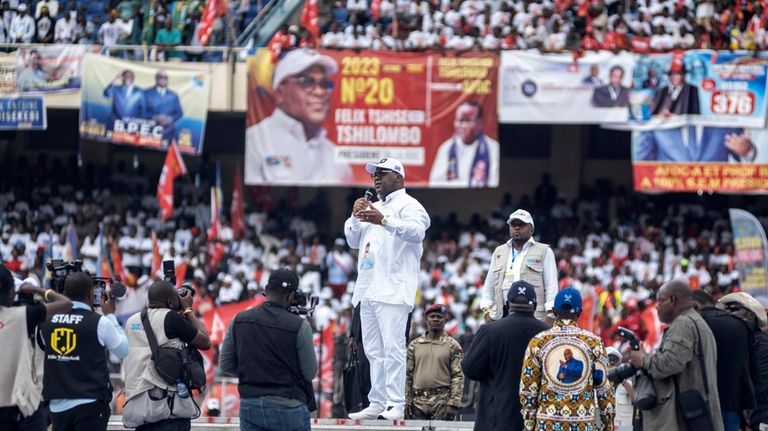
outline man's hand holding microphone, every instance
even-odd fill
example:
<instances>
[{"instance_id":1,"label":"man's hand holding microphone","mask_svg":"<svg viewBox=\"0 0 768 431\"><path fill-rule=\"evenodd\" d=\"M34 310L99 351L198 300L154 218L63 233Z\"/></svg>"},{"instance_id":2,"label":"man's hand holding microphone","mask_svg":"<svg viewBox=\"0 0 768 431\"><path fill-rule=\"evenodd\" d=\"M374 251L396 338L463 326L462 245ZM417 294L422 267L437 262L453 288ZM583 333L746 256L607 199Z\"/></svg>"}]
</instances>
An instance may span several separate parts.
<instances>
[{"instance_id":1,"label":"man's hand holding microphone","mask_svg":"<svg viewBox=\"0 0 768 431\"><path fill-rule=\"evenodd\" d=\"M366 190L365 196L356 200L353 206L353 216L364 222L373 223L371 224L381 225L384 217L383 214L371 205L371 200L373 195L370 190Z\"/></svg>"}]
</instances>

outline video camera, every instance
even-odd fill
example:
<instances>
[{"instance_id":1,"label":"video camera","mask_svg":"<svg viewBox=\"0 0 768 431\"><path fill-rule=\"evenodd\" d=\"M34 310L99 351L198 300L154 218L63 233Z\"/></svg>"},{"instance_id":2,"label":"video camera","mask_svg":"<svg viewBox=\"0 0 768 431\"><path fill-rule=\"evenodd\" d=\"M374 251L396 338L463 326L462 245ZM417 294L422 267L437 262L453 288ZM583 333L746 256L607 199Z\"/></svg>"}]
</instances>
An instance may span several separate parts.
<instances>
[{"instance_id":1,"label":"video camera","mask_svg":"<svg viewBox=\"0 0 768 431\"><path fill-rule=\"evenodd\" d=\"M164 260L162 264L164 280L170 283L175 286L177 282L176 277L175 266L175 262L172 260ZM195 294L195 289L190 283L185 283L177 289L179 296L183 298L190 294L193 298Z\"/></svg>"},{"instance_id":2,"label":"video camera","mask_svg":"<svg viewBox=\"0 0 768 431\"><path fill-rule=\"evenodd\" d=\"M306 315L311 316L319 301L318 297L314 296L310 296L305 292L297 289L293 299L289 306L288 311L297 315Z\"/></svg>"},{"instance_id":3,"label":"video camera","mask_svg":"<svg viewBox=\"0 0 768 431\"><path fill-rule=\"evenodd\" d=\"M635 375L637 371L635 367L628 363L626 363L608 370L607 375L608 380L616 384L622 382L626 379ZM630 344L632 350L636 351L640 350L640 340L634 332L624 327L618 327L618 335Z\"/></svg>"},{"instance_id":4,"label":"video camera","mask_svg":"<svg viewBox=\"0 0 768 431\"><path fill-rule=\"evenodd\" d=\"M91 275L89 272L82 269L83 262L80 260L75 260L70 262L66 262L60 259L53 259L46 264L46 269L51 273L50 284L51 288L58 293L63 294L66 277L73 273L82 272L90 276L94 283L93 292L93 306L100 307L99 301L105 293L107 286L112 284L113 281L111 277L103 277ZM126 288L122 285L115 284L112 289L113 296L117 298L124 296ZM34 300L26 297L22 298L22 294L19 294L19 302L23 303ZM117 292L120 288L123 292Z\"/></svg>"}]
</instances>

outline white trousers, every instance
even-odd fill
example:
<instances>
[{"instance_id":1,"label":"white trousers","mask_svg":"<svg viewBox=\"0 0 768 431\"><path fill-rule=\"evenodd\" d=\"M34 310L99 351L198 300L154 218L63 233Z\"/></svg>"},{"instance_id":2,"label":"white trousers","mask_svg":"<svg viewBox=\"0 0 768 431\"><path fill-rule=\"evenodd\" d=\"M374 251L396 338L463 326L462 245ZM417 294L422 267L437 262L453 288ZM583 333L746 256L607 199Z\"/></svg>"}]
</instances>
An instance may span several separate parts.
<instances>
[{"instance_id":1,"label":"white trousers","mask_svg":"<svg viewBox=\"0 0 768 431\"><path fill-rule=\"evenodd\" d=\"M360 310L361 325L363 346L370 365L371 389L368 395L369 403L382 409L391 406L404 408L405 398L406 346L405 334L408 317L411 307L404 304L390 304L374 301L362 300Z\"/></svg>"}]
</instances>

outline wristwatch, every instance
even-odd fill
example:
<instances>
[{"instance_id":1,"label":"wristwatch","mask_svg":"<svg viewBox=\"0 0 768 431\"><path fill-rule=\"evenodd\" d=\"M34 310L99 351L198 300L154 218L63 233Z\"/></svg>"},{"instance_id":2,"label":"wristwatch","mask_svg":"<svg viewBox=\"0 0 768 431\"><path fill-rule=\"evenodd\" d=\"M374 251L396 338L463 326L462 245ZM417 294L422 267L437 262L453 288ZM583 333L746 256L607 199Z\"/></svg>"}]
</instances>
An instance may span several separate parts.
<instances>
[{"instance_id":1,"label":"wristwatch","mask_svg":"<svg viewBox=\"0 0 768 431\"><path fill-rule=\"evenodd\" d=\"M384 216L381 221L381 225L384 226L386 226L388 222L388 216Z\"/></svg>"}]
</instances>

